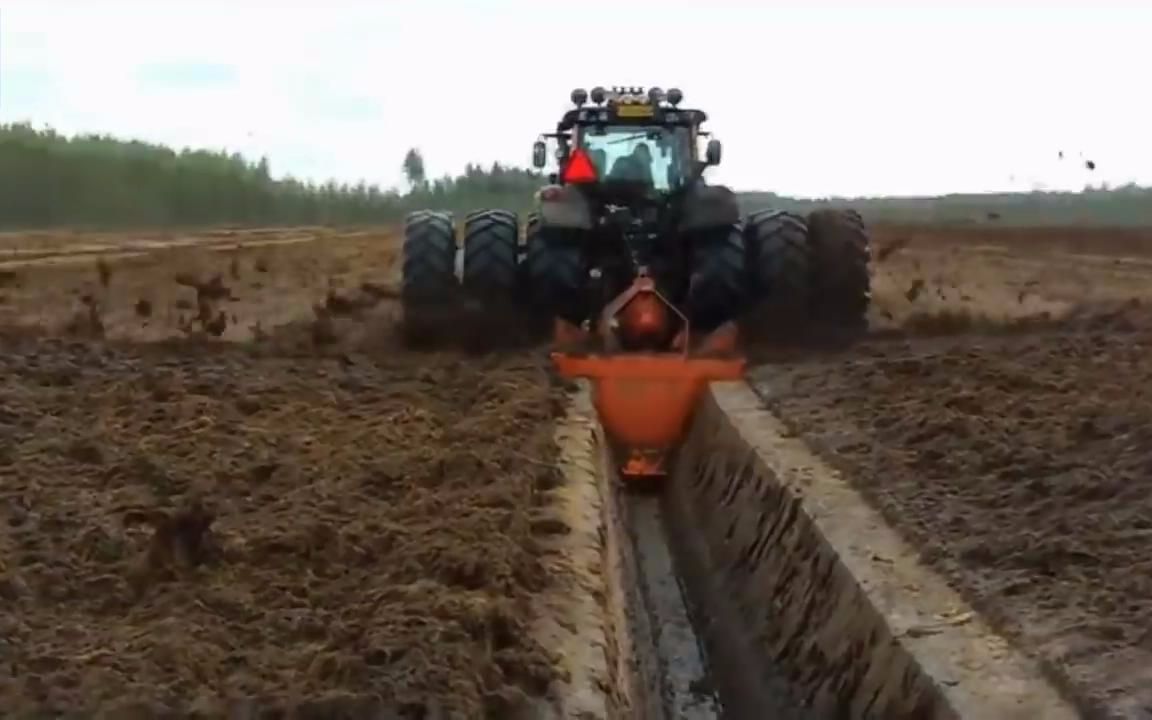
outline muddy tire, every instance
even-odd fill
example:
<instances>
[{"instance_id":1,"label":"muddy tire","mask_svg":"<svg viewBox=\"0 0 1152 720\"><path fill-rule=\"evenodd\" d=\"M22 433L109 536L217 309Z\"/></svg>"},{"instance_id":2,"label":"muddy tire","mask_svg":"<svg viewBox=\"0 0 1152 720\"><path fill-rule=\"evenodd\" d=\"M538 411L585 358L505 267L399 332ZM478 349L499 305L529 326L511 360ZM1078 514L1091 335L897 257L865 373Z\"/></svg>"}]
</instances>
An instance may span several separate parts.
<instances>
[{"instance_id":1,"label":"muddy tire","mask_svg":"<svg viewBox=\"0 0 1152 720\"><path fill-rule=\"evenodd\" d=\"M576 324L582 323L587 317L589 312L587 256L583 234L577 231L558 230L545 228L537 223L529 226L526 239L525 276L528 294L533 307L541 315L547 317L559 317Z\"/></svg>"},{"instance_id":2,"label":"muddy tire","mask_svg":"<svg viewBox=\"0 0 1152 720\"><path fill-rule=\"evenodd\" d=\"M813 292L811 312L815 322L834 329L862 330L867 328L867 314L871 300L871 242L862 218L856 211L823 209L811 212L807 220L812 258L812 278Z\"/></svg>"},{"instance_id":3,"label":"muddy tire","mask_svg":"<svg viewBox=\"0 0 1152 720\"><path fill-rule=\"evenodd\" d=\"M439 341L446 314L458 298L459 284L455 272L456 246L452 215L442 212L418 211L409 214L406 219L403 245L401 298L403 310L402 335L408 344L418 347L433 345Z\"/></svg>"},{"instance_id":4,"label":"muddy tire","mask_svg":"<svg viewBox=\"0 0 1152 720\"><path fill-rule=\"evenodd\" d=\"M447 301L452 296L458 285L455 270L456 246L452 215L444 212L418 211L409 214L406 219L403 247L402 272L402 296L405 301L424 302Z\"/></svg>"},{"instance_id":5,"label":"muddy tire","mask_svg":"<svg viewBox=\"0 0 1152 720\"><path fill-rule=\"evenodd\" d=\"M738 319L747 307L750 295L749 278L745 240L741 227L737 225L726 229L722 228L696 238L692 246L691 273L692 277L687 306L689 317L692 327L702 332L710 332L725 322Z\"/></svg>"},{"instance_id":6,"label":"muddy tire","mask_svg":"<svg viewBox=\"0 0 1152 720\"><path fill-rule=\"evenodd\" d=\"M483 301L509 303L514 300L517 286L517 263L519 230L517 216L509 211L488 210L471 213L465 219L464 227L462 284L468 294Z\"/></svg>"},{"instance_id":7,"label":"muddy tire","mask_svg":"<svg viewBox=\"0 0 1152 720\"><path fill-rule=\"evenodd\" d=\"M496 208L481 212L487 212L492 214L510 219L517 224L518 229L519 227L519 214L510 210ZM522 251L522 244L521 239L518 235L516 244Z\"/></svg>"},{"instance_id":8,"label":"muddy tire","mask_svg":"<svg viewBox=\"0 0 1152 720\"><path fill-rule=\"evenodd\" d=\"M744 237L752 299L752 309L746 321L755 336L791 336L802 332L807 328L812 295L811 272L812 267L807 225L802 217L794 213L779 211L766 211L749 215L744 226Z\"/></svg>"}]
</instances>

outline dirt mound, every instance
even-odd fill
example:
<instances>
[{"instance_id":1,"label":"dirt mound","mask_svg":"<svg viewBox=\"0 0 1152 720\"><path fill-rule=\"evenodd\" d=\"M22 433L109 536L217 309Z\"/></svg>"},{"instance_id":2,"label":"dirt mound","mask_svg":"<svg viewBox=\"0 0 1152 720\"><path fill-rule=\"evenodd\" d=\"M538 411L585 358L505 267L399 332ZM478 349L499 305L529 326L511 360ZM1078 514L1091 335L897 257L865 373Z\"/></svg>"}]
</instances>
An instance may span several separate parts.
<instances>
[{"instance_id":1,"label":"dirt mound","mask_svg":"<svg viewBox=\"0 0 1152 720\"><path fill-rule=\"evenodd\" d=\"M303 707L332 716L339 711L362 717L378 706L415 717L506 717L525 696L541 693L555 673L550 655L526 630L529 600L549 582L537 544L538 532L556 532L538 491L556 485L551 421L564 405L540 359L359 353L352 357L282 357L266 345L256 351L217 342L178 341L146 346L25 336L0 338L0 462L6 479L0 487L0 630L6 649L0 661L0 704L12 713L219 713L226 709Z\"/></svg>"}]
</instances>

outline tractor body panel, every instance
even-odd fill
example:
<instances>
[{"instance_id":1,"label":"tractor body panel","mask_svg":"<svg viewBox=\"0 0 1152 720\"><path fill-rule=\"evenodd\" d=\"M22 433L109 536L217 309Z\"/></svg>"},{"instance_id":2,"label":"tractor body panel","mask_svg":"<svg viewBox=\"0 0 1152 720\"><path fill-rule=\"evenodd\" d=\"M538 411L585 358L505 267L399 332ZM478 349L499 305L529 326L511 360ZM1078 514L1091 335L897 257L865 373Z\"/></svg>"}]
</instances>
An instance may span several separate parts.
<instances>
[{"instance_id":1,"label":"tractor body panel","mask_svg":"<svg viewBox=\"0 0 1152 720\"><path fill-rule=\"evenodd\" d=\"M582 230L590 230L594 228L593 207L586 194L578 187L552 184L542 188L536 195L536 205L539 218L542 226Z\"/></svg>"}]
</instances>

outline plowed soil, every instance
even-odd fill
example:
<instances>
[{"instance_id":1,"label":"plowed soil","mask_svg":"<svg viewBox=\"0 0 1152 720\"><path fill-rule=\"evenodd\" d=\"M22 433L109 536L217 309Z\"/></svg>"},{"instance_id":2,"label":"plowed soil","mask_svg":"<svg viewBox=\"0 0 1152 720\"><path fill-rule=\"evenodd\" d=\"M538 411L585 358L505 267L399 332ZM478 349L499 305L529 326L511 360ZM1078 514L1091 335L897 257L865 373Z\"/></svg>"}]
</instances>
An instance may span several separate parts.
<instances>
[{"instance_id":1,"label":"plowed soil","mask_svg":"<svg viewBox=\"0 0 1152 720\"><path fill-rule=\"evenodd\" d=\"M17 258L0 262L0 326L28 325L73 337L154 341L177 337L200 336L234 340L258 339L277 327L309 318L354 314L386 300L389 283L395 284L399 246L391 231L339 231L327 229L297 229L282 231L230 231L184 236L149 234L102 237L84 242L69 234L56 237L44 232L26 236L0 235L0 254Z\"/></svg>"},{"instance_id":2,"label":"plowed soil","mask_svg":"<svg viewBox=\"0 0 1152 720\"><path fill-rule=\"evenodd\" d=\"M1151 717L1152 713L1152 309L1152 233L1065 231L1049 243L1041 233L888 229L879 233L879 247L901 246L882 260L877 281L877 324L887 325L886 335L838 355L792 357L756 370L758 390L787 423L845 472L898 529L982 611L1038 658L1085 708L1100 717Z\"/></svg>"},{"instance_id":3,"label":"plowed soil","mask_svg":"<svg viewBox=\"0 0 1152 720\"><path fill-rule=\"evenodd\" d=\"M397 243L385 233L302 230L170 238L2 237L12 264L0 267L0 497L0 706L18 716L66 710L117 717L180 713L297 706L320 716L439 716L508 718L559 675L551 639L532 633L539 595L559 583L553 540L567 530L547 501L558 481L551 427L564 402L540 360L526 356L411 354L400 349L390 333ZM847 473L896 526L989 617L1044 662L1085 708L1138 718L1152 703L1152 328L1152 232L1126 231L881 228L873 337L845 352L771 353L772 363L755 371L757 387L788 423Z\"/></svg>"},{"instance_id":4,"label":"plowed soil","mask_svg":"<svg viewBox=\"0 0 1152 720\"><path fill-rule=\"evenodd\" d=\"M151 252L129 259L24 265L6 275L5 331L0 337L0 705L15 718L69 712L85 716L254 716L256 709L301 709L310 717L508 718L559 675L549 640L533 633L538 595L557 582L549 538L568 529L549 507L548 491L559 483L552 427L565 402L540 357L405 353L392 342L386 295L377 285L394 277L395 243L377 233L223 252L204 247Z\"/></svg>"}]
</instances>

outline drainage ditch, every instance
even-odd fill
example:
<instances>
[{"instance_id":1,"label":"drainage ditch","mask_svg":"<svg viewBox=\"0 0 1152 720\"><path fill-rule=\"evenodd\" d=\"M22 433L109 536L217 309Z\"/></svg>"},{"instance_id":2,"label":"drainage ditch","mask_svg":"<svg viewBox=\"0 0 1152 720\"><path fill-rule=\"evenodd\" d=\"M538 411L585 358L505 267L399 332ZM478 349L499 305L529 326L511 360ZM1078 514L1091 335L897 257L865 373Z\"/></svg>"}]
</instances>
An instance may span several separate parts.
<instances>
[{"instance_id":1,"label":"drainage ditch","mask_svg":"<svg viewBox=\"0 0 1152 720\"><path fill-rule=\"evenodd\" d=\"M744 383L716 384L695 418L663 490L657 494L637 492L615 478L599 429L594 430L595 475L600 497L601 551L608 623L605 650L613 691L609 717L657 720L880 718L887 720L942 718L1070 720L1079 717L1033 665L986 625L946 583L918 563L916 556L839 476L787 433Z\"/></svg>"}]
</instances>

